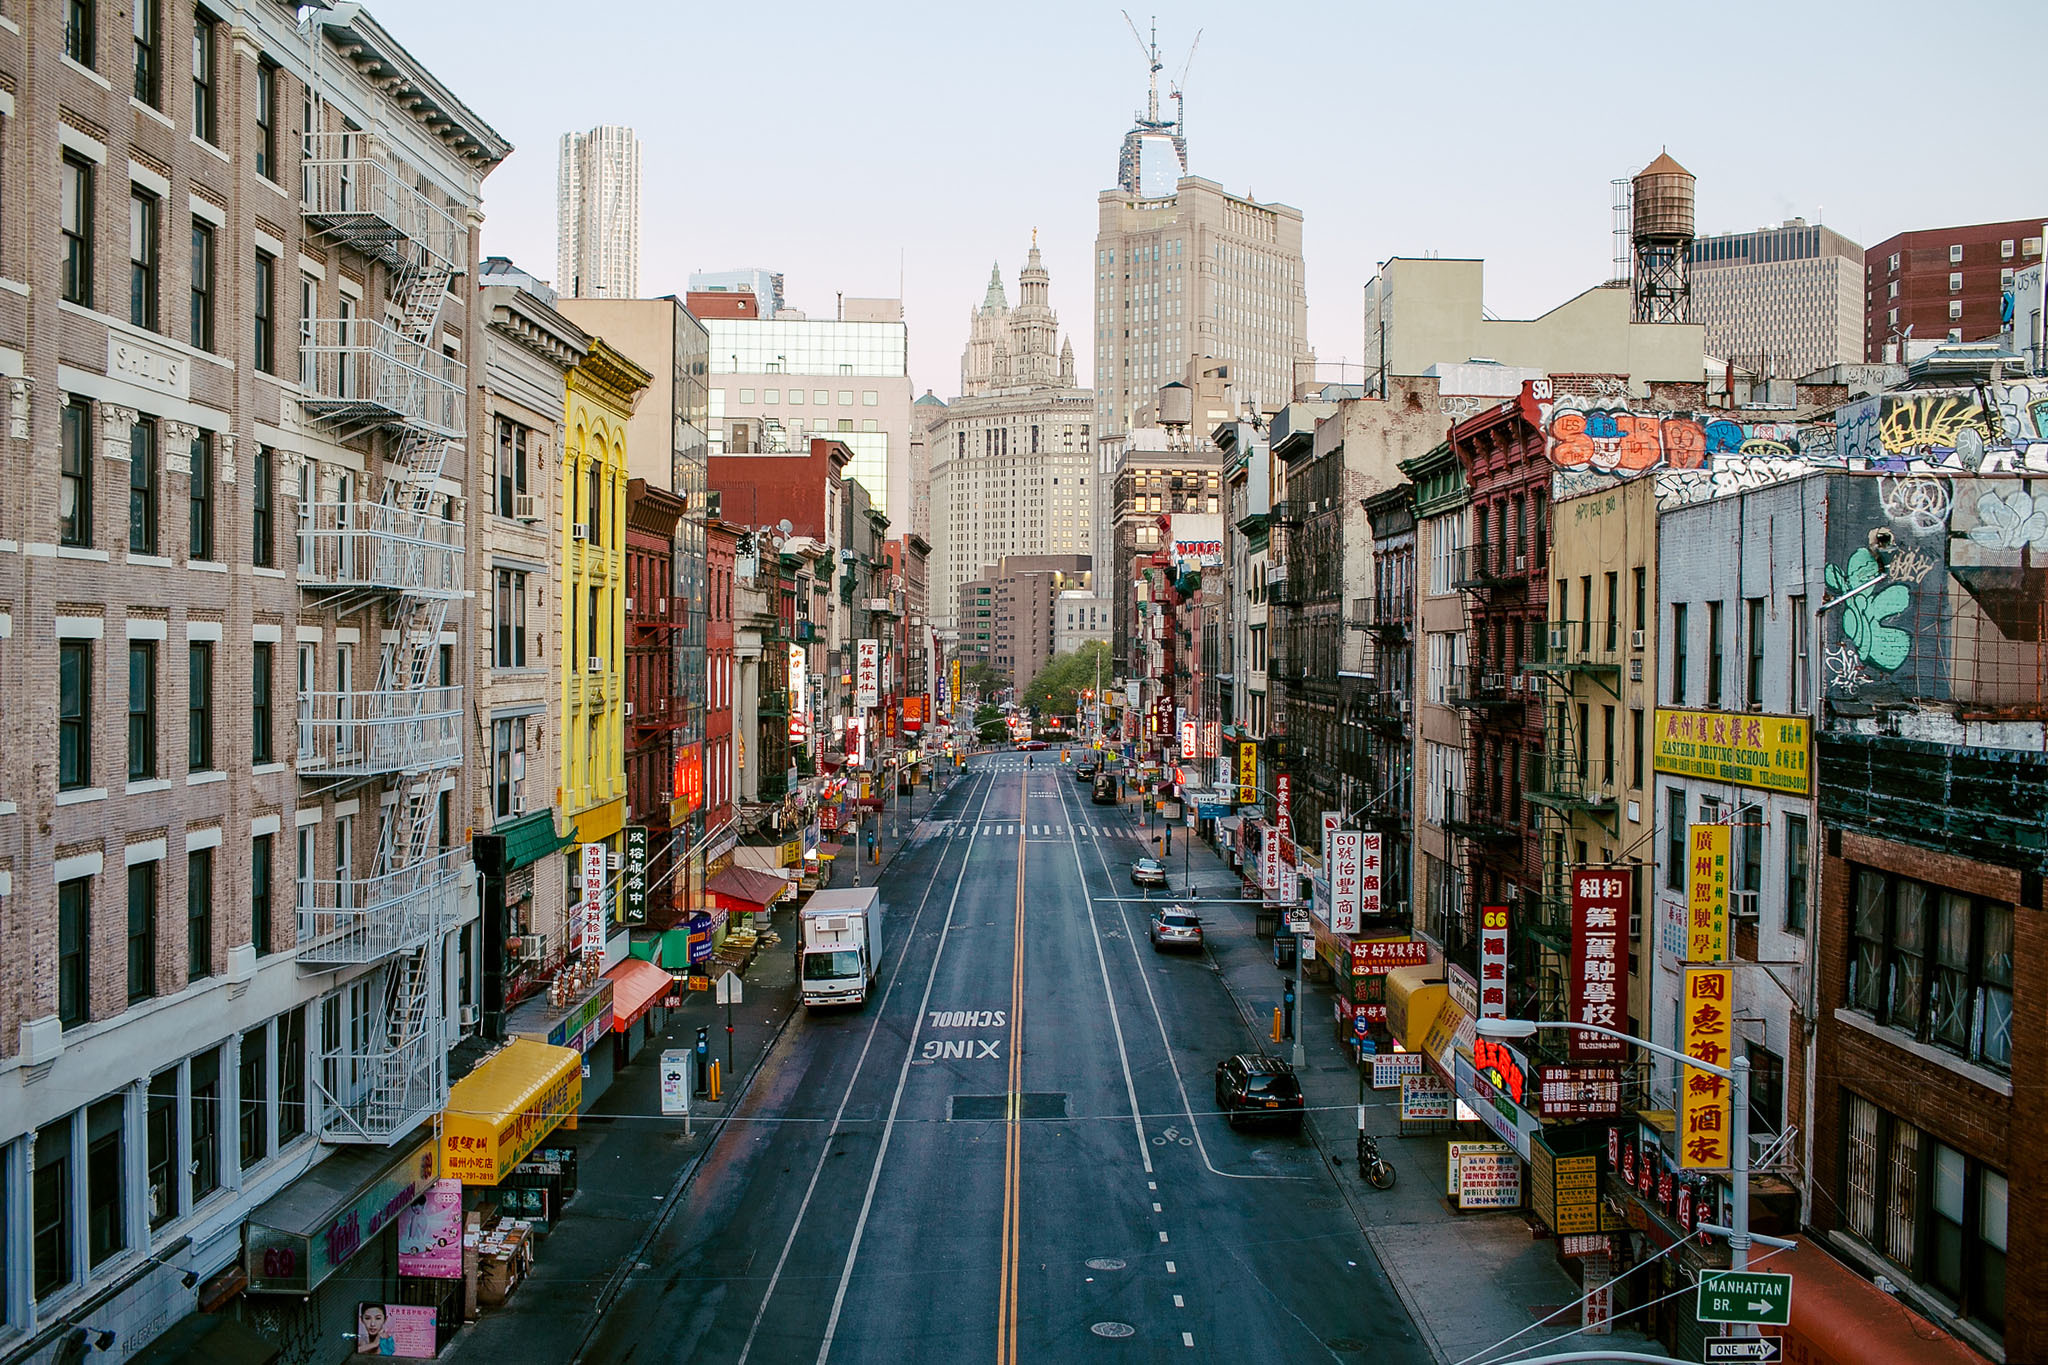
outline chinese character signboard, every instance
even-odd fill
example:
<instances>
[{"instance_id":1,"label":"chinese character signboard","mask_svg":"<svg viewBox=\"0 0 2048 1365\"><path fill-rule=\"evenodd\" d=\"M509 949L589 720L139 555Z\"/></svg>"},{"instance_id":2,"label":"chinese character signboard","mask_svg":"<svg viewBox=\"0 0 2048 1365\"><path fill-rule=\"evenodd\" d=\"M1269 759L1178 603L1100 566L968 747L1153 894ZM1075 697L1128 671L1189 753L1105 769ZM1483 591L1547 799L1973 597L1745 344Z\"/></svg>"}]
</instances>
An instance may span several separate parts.
<instances>
[{"instance_id":1,"label":"chinese character signboard","mask_svg":"<svg viewBox=\"0 0 2048 1365\"><path fill-rule=\"evenodd\" d=\"M1241 741L1238 745L1237 767L1238 805L1249 805L1257 802L1257 744L1252 741Z\"/></svg>"},{"instance_id":2,"label":"chinese character signboard","mask_svg":"<svg viewBox=\"0 0 2048 1365\"><path fill-rule=\"evenodd\" d=\"M1361 844L1365 836L1356 831L1326 831L1325 844L1330 881L1330 900L1328 920L1332 932L1347 935L1358 934L1360 927Z\"/></svg>"},{"instance_id":3,"label":"chinese character signboard","mask_svg":"<svg viewBox=\"0 0 2048 1365\"><path fill-rule=\"evenodd\" d=\"M577 921L576 948L581 953L602 953L605 939L603 896L606 877L606 847L600 843L585 843L581 848L582 894Z\"/></svg>"},{"instance_id":4,"label":"chinese character signboard","mask_svg":"<svg viewBox=\"0 0 2048 1365\"><path fill-rule=\"evenodd\" d=\"M873 639L862 639L857 642L855 681L857 706L864 710L878 706L880 691L880 641Z\"/></svg>"},{"instance_id":5,"label":"chinese character signboard","mask_svg":"<svg viewBox=\"0 0 2048 1365\"><path fill-rule=\"evenodd\" d=\"M1547 1119L1577 1119L1611 1117L1620 1113L1621 1072L1617 1065L1541 1065L1537 1067L1539 1112Z\"/></svg>"},{"instance_id":6,"label":"chinese character signboard","mask_svg":"<svg viewBox=\"0 0 2048 1365\"><path fill-rule=\"evenodd\" d=\"M1381 974L1400 967L1425 966L1429 961L1429 945L1424 942L1404 938L1355 941L1351 946L1351 969L1354 976Z\"/></svg>"},{"instance_id":7,"label":"chinese character signboard","mask_svg":"<svg viewBox=\"0 0 2048 1365\"><path fill-rule=\"evenodd\" d=\"M1438 1077L1428 1074L1411 1074L1400 1077L1401 1095L1400 1120L1405 1121L1449 1121L1453 1112L1453 1093Z\"/></svg>"},{"instance_id":8,"label":"chinese character signboard","mask_svg":"<svg viewBox=\"0 0 2048 1365\"><path fill-rule=\"evenodd\" d=\"M1480 916L1480 951L1479 1012L1481 1017L1505 1017L1507 1010L1506 990L1508 955L1508 907L1504 905L1482 905Z\"/></svg>"},{"instance_id":9,"label":"chinese character signboard","mask_svg":"<svg viewBox=\"0 0 2048 1365\"><path fill-rule=\"evenodd\" d=\"M1455 1197L1459 1209L1516 1208L1521 1204L1521 1164L1515 1149L1502 1142L1450 1142L1448 1146L1448 1193Z\"/></svg>"},{"instance_id":10,"label":"chinese character signboard","mask_svg":"<svg viewBox=\"0 0 2048 1365\"><path fill-rule=\"evenodd\" d=\"M788 718L790 739L794 743L802 743L807 739L809 727L809 692L806 656L803 645L792 643L787 646L788 672L790 697Z\"/></svg>"},{"instance_id":11,"label":"chinese character signboard","mask_svg":"<svg viewBox=\"0 0 2048 1365\"><path fill-rule=\"evenodd\" d=\"M1276 830L1268 827L1262 838L1260 858L1261 878L1260 885L1270 898L1276 898L1280 889L1282 864L1280 855L1279 836Z\"/></svg>"},{"instance_id":12,"label":"chinese character signboard","mask_svg":"<svg viewBox=\"0 0 2048 1365\"><path fill-rule=\"evenodd\" d=\"M1682 1170L1720 1170L1729 1167L1732 1147L1730 1090L1725 1079L1689 1066L1684 1071L1679 1140L1680 1165ZM1725 968L1686 968L1682 1004L1683 1050L1688 1057L1726 1068L1730 1058L1732 1039L1732 972Z\"/></svg>"},{"instance_id":13,"label":"chinese character signboard","mask_svg":"<svg viewBox=\"0 0 2048 1365\"><path fill-rule=\"evenodd\" d=\"M1275 777L1276 811L1276 821L1283 830L1290 828L1291 774L1283 772Z\"/></svg>"},{"instance_id":14,"label":"chinese character signboard","mask_svg":"<svg viewBox=\"0 0 2048 1365\"><path fill-rule=\"evenodd\" d=\"M1809 754L1809 723L1807 719L1753 714L1732 714L1659 708L1655 713L1653 754L1656 772L1713 780L1803 796L1810 793Z\"/></svg>"},{"instance_id":15,"label":"chinese character signboard","mask_svg":"<svg viewBox=\"0 0 2048 1365\"><path fill-rule=\"evenodd\" d=\"M1206 759L1215 759L1222 755L1221 738L1221 722L1212 720L1204 723L1202 739L1202 757Z\"/></svg>"},{"instance_id":16,"label":"chinese character signboard","mask_svg":"<svg viewBox=\"0 0 2048 1365\"><path fill-rule=\"evenodd\" d=\"M1402 1052L1388 1053L1374 1053L1371 1062L1371 1084L1374 1089L1392 1089L1401 1087L1402 1077L1423 1075L1424 1059L1420 1053Z\"/></svg>"},{"instance_id":17,"label":"chinese character signboard","mask_svg":"<svg viewBox=\"0 0 2048 1365\"><path fill-rule=\"evenodd\" d=\"M631 925L645 924L648 887L649 832L647 826L629 825L624 828L625 845L623 891L624 922Z\"/></svg>"},{"instance_id":18,"label":"chinese character signboard","mask_svg":"<svg viewBox=\"0 0 2048 1365\"><path fill-rule=\"evenodd\" d=\"M943 707L949 702L956 703L961 695L961 661L956 657L949 663L950 686L947 696L941 703Z\"/></svg>"},{"instance_id":19,"label":"chinese character signboard","mask_svg":"<svg viewBox=\"0 0 2048 1365\"><path fill-rule=\"evenodd\" d=\"M1198 757L1197 722L1185 719L1180 722L1180 756L1185 760L1191 760Z\"/></svg>"},{"instance_id":20,"label":"chinese character signboard","mask_svg":"<svg viewBox=\"0 0 2048 1365\"><path fill-rule=\"evenodd\" d=\"M1359 840L1358 913L1365 918L1377 917L1383 910L1382 893L1383 881L1382 848L1383 835L1376 833L1361 833L1356 836Z\"/></svg>"},{"instance_id":21,"label":"chinese character signboard","mask_svg":"<svg viewBox=\"0 0 2048 1365\"><path fill-rule=\"evenodd\" d=\"M1572 947L1569 1006L1572 1021L1612 1029L1624 1029L1627 1023L1627 954L1624 938L1631 889L1632 869L1584 867L1571 873ZM1620 1058L1626 1056L1626 1044L1619 1038L1573 1030L1568 1041L1574 1058Z\"/></svg>"},{"instance_id":22,"label":"chinese character signboard","mask_svg":"<svg viewBox=\"0 0 2048 1365\"><path fill-rule=\"evenodd\" d=\"M1728 873L1731 827L1717 824L1689 826L1688 849L1689 889L1685 960L1692 962L1719 962L1726 958Z\"/></svg>"},{"instance_id":23,"label":"chinese character signboard","mask_svg":"<svg viewBox=\"0 0 2048 1365\"><path fill-rule=\"evenodd\" d=\"M678 747L674 762L671 792L672 804L681 806L684 814L693 813L702 806L704 794L702 751L701 743L693 742Z\"/></svg>"}]
</instances>

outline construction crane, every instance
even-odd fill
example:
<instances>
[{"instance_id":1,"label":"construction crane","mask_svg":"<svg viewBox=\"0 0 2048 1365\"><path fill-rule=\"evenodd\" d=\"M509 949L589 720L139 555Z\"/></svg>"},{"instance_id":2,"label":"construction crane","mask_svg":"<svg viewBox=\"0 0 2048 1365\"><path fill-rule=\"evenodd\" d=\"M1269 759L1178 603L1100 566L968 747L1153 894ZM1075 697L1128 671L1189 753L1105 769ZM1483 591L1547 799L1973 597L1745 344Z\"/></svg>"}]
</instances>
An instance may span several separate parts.
<instances>
[{"instance_id":1,"label":"construction crane","mask_svg":"<svg viewBox=\"0 0 2048 1365\"><path fill-rule=\"evenodd\" d=\"M1152 36L1150 42L1137 30L1135 22L1125 9L1123 15L1148 64L1149 80L1148 102L1144 122L1154 126L1159 124L1158 112L1157 75L1162 69L1156 37L1156 15L1152 23Z\"/></svg>"},{"instance_id":2,"label":"construction crane","mask_svg":"<svg viewBox=\"0 0 2048 1365\"><path fill-rule=\"evenodd\" d=\"M1170 84L1170 97L1176 104L1176 125L1182 124L1184 118L1184 107L1183 103L1185 80L1204 30L1198 30L1178 74Z\"/></svg>"}]
</instances>

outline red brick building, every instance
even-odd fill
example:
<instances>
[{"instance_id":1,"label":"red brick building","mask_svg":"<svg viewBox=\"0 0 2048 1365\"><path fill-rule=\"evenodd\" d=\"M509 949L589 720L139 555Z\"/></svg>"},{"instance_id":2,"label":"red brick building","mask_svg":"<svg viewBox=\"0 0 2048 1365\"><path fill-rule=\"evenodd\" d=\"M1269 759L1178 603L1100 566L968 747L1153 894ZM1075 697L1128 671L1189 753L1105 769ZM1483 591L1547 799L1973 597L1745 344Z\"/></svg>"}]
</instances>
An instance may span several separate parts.
<instances>
[{"instance_id":1,"label":"red brick building","mask_svg":"<svg viewBox=\"0 0 2048 1365\"><path fill-rule=\"evenodd\" d=\"M685 704L677 688L676 633L684 605L675 591L674 535L685 505L680 497L635 478L628 483L626 544L625 751L628 824L648 828L648 885L664 889L648 896L647 914L657 923L666 918L666 905L683 886L669 875L673 866L671 806L676 736L686 719Z\"/></svg>"},{"instance_id":2,"label":"red brick building","mask_svg":"<svg viewBox=\"0 0 2048 1365\"><path fill-rule=\"evenodd\" d=\"M1898 234L1869 248L1865 254L1866 297L1864 359L1871 364L1886 360L1888 349L1909 335L1914 341L1981 340L2002 332L2001 296L2010 287L2014 271L2042 263L2044 220L2036 219L1917 230Z\"/></svg>"},{"instance_id":3,"label":"red brick building","mask_svg":"<svg viewBox=\"0 0 2048 1365\"><path fill-rule=\"evenodd\" d=\"M733 746L733 693L735 681L733 592L738 526L716 519L706 526L706 665L704 742L699 762L701 799L706 812L705 827L714 830L732 818L736 756Z\"/></svg>"},{"instance_id":4,"label":"red brick building","mask_svg":"<svg viewBox=\"0 0 2048 1365\"><path fill-rule=\"evenodd\" d=\"M730 521L751 528L772 527L787 519L795 536L809 536L827 544L837 541L831 529L838 516L838 488L853 453L843 442L818 435L790 452L711 456L709 460L709 487L720 495L721 515Z\"/></svg>"}]
</instances>

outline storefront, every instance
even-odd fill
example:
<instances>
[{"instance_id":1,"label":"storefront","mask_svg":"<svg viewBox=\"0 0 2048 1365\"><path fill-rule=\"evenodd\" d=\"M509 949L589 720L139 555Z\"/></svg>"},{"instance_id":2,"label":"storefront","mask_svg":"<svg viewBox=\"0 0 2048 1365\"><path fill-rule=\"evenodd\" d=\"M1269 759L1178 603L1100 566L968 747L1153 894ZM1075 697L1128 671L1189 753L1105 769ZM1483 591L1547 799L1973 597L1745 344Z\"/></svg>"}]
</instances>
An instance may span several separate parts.
<instances>
[{"instance_id":1,"label":"storefront","mask_svg":"<svg viewBox=\"0 0 2048 1365\"><path fill-rule=\"evenodd\" d=\"M654 962L634 956L613 966L605 975L612 985L614 1066L621 1069L660 1031L665 1014L663 1003L671 987L670 975Z\"/></svg>"},{"instance_id":2,"label":"storefront","mask_svg":"<svg viewBox=\"0 0 2048 1365\"><path fill-rule=\"evenodd\" d=\"M393 1148L342 1146L252 1213L243 1230L242 1272L247 1278L246 1293L237 1301L245 1324L273 1341L305 1340L336 1343L333 1350L314 1354L314 1361L345 1360L362 1304L399 1305L440 1312L443 1296L440 1286L401 1278L398 1230L402 1215L432 1189L440 1174L436 1141L429 1127L423 1126ZM453 1311L442 1327L451 1332L460 1320Z\"/></svg>"},{"instance_id":3,"label":"storefront","mask_svg":"<svg viewBox=\"0 0 2048 1365\"><path fill-rule=\"evenodd\" d=\"M520 1036L489 1057L451 1088L441 1134L442 1171L469 1187L498 1186L557 1126L573 1124L582 1100L582 1054L571 1049Z\"/></svg>"},{"instance_id":4,"label":"storefront","mask_svg":"<svg viewBox=\"0 0 2048 1365\"><path fill-rule=\"evenodd\" d=\"M614 1048L601 1045L614 1028L615 981L608 975L597 975L593 964L565 968L545 992L514 1009L508 1021L508 1035L572 1051L580 1057L580 1108L587 1109L607 1091L615 1073Z\"/></svg>"},{"instance_id":5,"label":"storefront","mask_svg":"<svg viewBox=\"0 0 2048 1365\"><path fill-rule=\"evenodd\" d=\"M788 892L791 884L785 876L759 867L733 866L706 883L706 891L723 917L764 914ZM753 927L760 927L757 920Z\"/></svg>"}]
</instances>

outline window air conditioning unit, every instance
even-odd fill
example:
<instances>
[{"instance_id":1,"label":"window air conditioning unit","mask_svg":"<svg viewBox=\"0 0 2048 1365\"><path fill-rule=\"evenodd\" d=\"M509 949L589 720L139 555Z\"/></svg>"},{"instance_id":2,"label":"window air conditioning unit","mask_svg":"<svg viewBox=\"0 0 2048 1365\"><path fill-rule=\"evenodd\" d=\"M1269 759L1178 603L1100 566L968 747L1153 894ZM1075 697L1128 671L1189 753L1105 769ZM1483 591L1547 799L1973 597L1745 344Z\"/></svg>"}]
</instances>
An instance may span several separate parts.
<instances>
[{"instance_id":1,"label":"window air conditioning unit","mask_svg":"<svg viewBox=\"0 0 2048 1365\"><path fill-rule=\"evenodd\" d=\"M624 718L631 719L634 715L634 703L629 700L623 703L624 709Z\"/></svg>"},{"instance_id":2,"label":"window air conditioning unit","mask_svg":"<svg viewBox=\"0 0 2048 1365\"><path fill-rule=\"evenodd\" d=\"M1568 627L1552 626L1549 632L1549 647L1553 654L1562 653L1568 646Z\"/></svg>"},{"instance_id":3,"label":"window air conditioning unit","mask_svg":"<svg viewBox=\"0 0 2048 1365\"><path fill-rule=\"evenodd\" d=\"M1642 629L1636 629L1631 631L1631 649L1637 651L1645 650L1645 643L1646 631Z\"/></svg>"},{"instance_id":4,"label":"window air conditioning unit","mask_svg":"<svg viewBox=\"0 0 2048 1365\"><path fill-rule=\"evenodd\" d=\"M604 660L602 656L591 655L587 659L587 671L591 673L598 673L604 670Z\"/></svg>"},{"instance_id":5,"label":"window air conditioning unit","mask_svg":"<svg viewBox=\"0 0 2048 1365\"><path fill-rule=\"evenodd\" d=\"M666 712L669 708L670 698L665 695L657 698L657 710Z\"/></svg>"},{"instance_id":6,"label":"window air conditioning unit","mask_svg":"<svg viewBox=\"0 0 2048 1365\"><path fill-rule=\"evenodd\" d=\"M635 609L635 597L629 594L625 598L624 610L629 615L633 613Z\"/></svg>"},{"instance_id":7,"label":"window air conditioning unit","mask_svg":"<svg viewBox=\"0 0 2048 1365\"><path fill-rule=\"evenodd\" d=\"M526 811L526 802L525 793L515 790L510 796L510 814L515 817L524 815Z\"/></svg>"},{"instance_id":8,"label":"window air conditioning unit","mask_svg":"<svg viewBox=\"0 0 2048 1365\"><path fill-rule=\"evenodd\" d=\"M464 1029L474 1029L480 1025L480 1007L473 1005L465 1005L460 1008L459 1021L460 1027Z\"/></svg>"},{"instance_id":9,"label":"window air conditioning unit","mask_svg":"<svg viewBox=\"0 0 2048 1365\"><path fill-rule=\"evenodd\" d=\"M578 541L584 541L588 539L588 528L587 523L572 523L571 530L572 539Z\"/></svg>"},{"instance_id":10,"label":"window air conditioning unit","mask_svg":"<svg viewBox=\"0 0 2048 1365\"><path fill-rule=\"evenodd\" d=\"M619 871L623 866L623 853L617 849L607 849L606 865L609 871Z\"/></svg>"},{"instance_id":11,"label":"window air conditioning unit","mask_svg":"<svg viewBox=\"0 0 2048 1365\"><path fill-rule=\"evenodd\" d=\"M513 498L512 516L516 520L529 523L534 523L540 520L536 496L531 494L515 494Z\"/></svg>"},{"instance_id":12,"label":"window air conditioning unit","mask_svg":"<svg viewBox=\"0 0 2048 1365\"><path fill-rule=\"evenodd\" d=\"M1522 572L1526 571L1527 563L1527 558L1526 554L1518 554L1513 557L1513 567L1515 572Z\"/></svg>"},{"instance_id":13,"label":"window air conditioning unit","mask_svg":"<svg viewBox=\"0 0 2048 1365\"><path fill-rule=\"evenodd\" d=\"M658 600L657 616L665 619L669 612L669 601L665 596Z\"/></svg>"}]
</instances>

